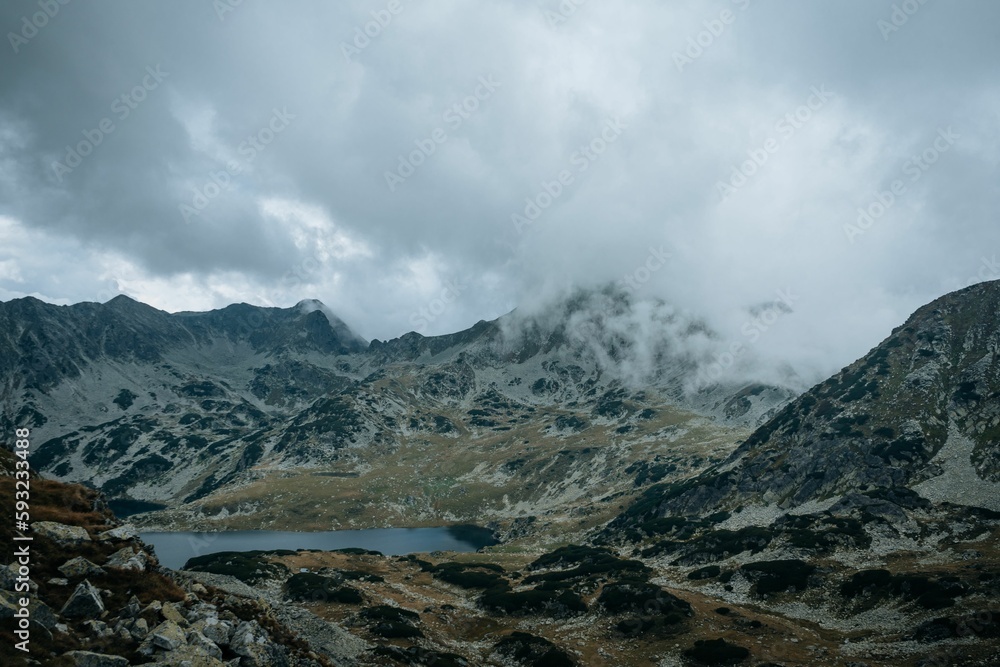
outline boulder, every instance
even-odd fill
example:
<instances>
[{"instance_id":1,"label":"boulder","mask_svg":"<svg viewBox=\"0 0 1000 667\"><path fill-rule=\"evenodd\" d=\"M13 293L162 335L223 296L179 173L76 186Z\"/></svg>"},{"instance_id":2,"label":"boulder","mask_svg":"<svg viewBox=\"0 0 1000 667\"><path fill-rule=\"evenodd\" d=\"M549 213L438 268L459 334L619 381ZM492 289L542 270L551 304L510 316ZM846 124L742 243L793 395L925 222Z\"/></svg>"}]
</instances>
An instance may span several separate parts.
<instances>
[{"instance_id":1,"label":"boulder","mask_svg":"<svg viewBox=\"0 0 1000 667\"><path fill-rule=\"evenodd\" d=\"M85 651L71 651L65 654L72 660L76 667L128 667L129 663L126 658L119 656L101 654Z\"/></svg>"},{"instance_id":2,"label":"boulder","mask_svg":"<svg viewBox=\"0 0 1000 667\"><path fill-rule=\"evenodd\" d=\"M38 521L31 524L32 532L38 535L46 537L63 545L72 545L92 541L85 528L77 526L72 526L55 522L45 521Z\"/></svg>"},{"instance_id":3,"label":"boulder","mask_svg":"<svg viewBox=\"0 0 1000 667\"><path fill-rule=\"evenodd\" d=\"M69 580L65 578L54 578L56 577L48 579L47 583L52 586L69 586Z\"/></svg>"},{"instance_id":4,"label":"boulder","mask_svg":"<svg viewBox=\"0 0 1000 667\"><path fill-rule=\"evenodd\" d=\"M127 628L131 636L138 641L145 639L149 633L149 627L147 621L143 618L138 618Z\"/></svg>"},{"instance_id":5,"label":"boulder","mask_svg":"<svg viewBox=\"0 0 1000 667\"><path fill-rule=\"evenodd\" d=\"M98 638L111 636L115 633L104 622L95 620L89 620L84 623L84 626L90 635Z\"/></svg>"},{"instance_id":6,"label":"boulder","mask_svg":"<svg viewBox=\"0 0 1000 667\"><path fill-rule=\"evenodd\" d=\"M165 602L162 606L160 613L165 620L172 621L182 627L188 627L188 621L178 608L172 602Z\"/></svg>"},{"instance_id":7,"label":"boulder","mask_svg":"<svg viewBox=\"0 0 1000 667\"><path fill-rule=\"evenodd\" d=\"M60 573L69 578L94 576L104 574L105 570L87 559L82 557L76 557L67 561L62 565L58 567Z\"/></svg>"},{"instance_id":8,"label":"boulder","mask_svg":"<svg viewBox=\"0 0 1000 667\"><path fill-rule=\"evenodd\" d=\"M159 649L166 651L173 651L181 647L186 645L186 635L183 629L175 623L171 621L165 621L151 630L140 647L139 651L142 655L151 656Z\"/></svg>"},{"instance_id":9,"label":"boulder","mask_svg":"<svg viewBox=\"0 0 1000 667\"><path fill-rule=\"evenodd\" d=\"M141 550L137 552L130 547L126 547L111 555L106 562L107 567L116 569L137 571L141 572L146 570L146 566L148 562L148 558L145 552Z\"/></svg>"},{"instance_id":10,"label":"boulder","mask_svg":"<svg viewBox=\"0 0 1000 667\"><path fill-rule=\"evenodd\" d=\"M185 613L187 620L192 623L210 618L218 619L218 610L214 605L200 601L191 606Z\"/></svg>"},{"instance_id":11,"label":"boulder","mask_svg":"<svg viewBox=\"0 0 1000 667\"><path fill-rule=\"evenodd\" d=\"M119 612L119 616L123 618L136 618L141 614L142 608L139 600L134 594L129 600L125 607Z\"/></svg>"},{"instance_id":12,"label":"boulder","mask_svg":"<svg viewBox=\"0 0 1000 667\"><path fill-rule=\"evenodd\" d=\"M192 630L197 631L219 646L228 646L233 632L233 625L227 621L214 618L207 618L196 622L192 626Z\"/></svg>"},{"instance_id":13,"label":"boulder","mask_svg":"<svg viewBox=\"0 0 1000 667\"><path fill-rule=\"evenodd\" d=\"M36 599L32 599L29 609L30 609L32 622L33 622L49 630L55 629L58 623L58 619L54 611L44 603Z\"/></svg>"},{"instance_id":14,"label":"boulder","mask_svg":"<svg viewBox=\"0 0 1000 667\"><path fill-rule=\"evenodd\" d=\"M62 609L58 614L68 618L97 618L106 610L99 591L86 579L79 584Z\"/></svg>"},{"instance_id":15,"label":"boulder","mask_svg":"<svg viewBox=\"0 0 1000 667\"><path fill-rule=\"evenodd\" d=\"M103 541L127 541L138 537L138 530L131 524L124 524L113 529L102 532L98 535L98 540Z\"/></svg>"},{"instance_id":16,"label":"boulder","mask_svg":"<svg viewBox=\"0 0 1000 667\"><path fill-rule=\"evenodd\" d=\"M203 649L206 654L218 659L222 659L222 650L212 641L200 632L192 630L188 632L186 637L188 645L194 647Z\"/></svg>"}]
</instances>

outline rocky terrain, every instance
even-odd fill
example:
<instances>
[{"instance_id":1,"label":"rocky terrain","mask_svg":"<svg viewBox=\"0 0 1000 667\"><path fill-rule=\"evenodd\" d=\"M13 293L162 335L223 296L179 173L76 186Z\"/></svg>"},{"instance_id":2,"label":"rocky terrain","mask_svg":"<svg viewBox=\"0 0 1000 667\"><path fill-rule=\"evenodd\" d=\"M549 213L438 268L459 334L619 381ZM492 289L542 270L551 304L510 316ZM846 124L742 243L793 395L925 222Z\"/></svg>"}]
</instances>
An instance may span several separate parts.
<instances>
[{"instance_id":1,"label":"rocky terrain","mask_svg":"<svg viewBox=\"0 0 1000 667\"><path fill-rule=\"evenodd\" d=\"M450 336L362 344L341 329L337 351L318 352L309 334L297 337L299 348L234 354L229 380L193 361L196 347L184 347L189 371L221 393L184 398L172 376L149 370L148 383L187 410L211 417L210 402L243 400L265 416L198 450L184 449L205 468L198 478L196 464L171 458L171 480L140 472L130 484L109 487L119 500L184 501L181 507L132 517L146 525L221 527L271 526L294 515L307 527L437 524L472 518L495 527L502 543L471 554L439 553L392 557L360 550L217 553L193 557L180 572L159 568L154 554L111 518L96 491L51 480L33 480L34 532L41 554L33 570L38 645L48 664L117 665L145 663L259 665L658 665L992 667L1000 654L1000 491L996 468L1000 414L1000 282L952 293L920 309L869 354L798 397L778 388L713 386L693 393L684 381L699 365L677 341L705 334L695 324L663 310L664 348L651 356L630 348L598 310L570 302L548 322L499 320ZM49 470L132 470L153 444L141 431L124 439L123 455L87 464L87 453L108 445L103 425L60 450L59 435L46 440L33 461ZM50 409L59 385L29 391L32 408L18 407L15 418L69 425ZM297 374L331 373L293 399ZM309 305L268 316L293 323L312 316ZM84 362L78 378L92 377L110 361ZM592 296L607 309L629 312L628 302ZM270 378L265 401L251 391L257 377ZM180 369L182 354L172 350L157 363ZM297 371L257 373L269 363ZM206 435L217 425L188 423ZM4 614L12 617L16 606L8 594ZM145 418L163 418L153 402Z\"/></svg>"},{"instance_id":2,"label":"rocky terrain","mask_svg":"<svg viewBox=\"0 0 1000 667\"><path fill-rule=\"evenodd\" d=\"M36 438L31 464L51 477L100 487L119 511L172 508L136 519L143 527L221 529L283 527L290 514L300 529L431 525L480 521L505 523L535 515L539 529L586 530L614 516L622 503L657 480L682 478L723 459L755 427L793 396L791 390L757 384L687 386L709 357L690 352L714 340L704 325L661 304L636 303L626 292L582 292L558 304L544 317L512 314L449 336L425 337L413 332L393 341L365 343L316 301L281 309L236 305L214 312L167 314L121 296L107 303L57 307L28 298L0 304L0 357L7 366L0 395L0 427L31 426ZM638 337L634 328L656 326L652 344Z\"/></svg>"},{"instance_id":3,"label":"rocky terrain","mask_svg":"<svg viewBox=\"0 0 1000 667\"><path fill-rule=\"evenodd\" d=\"M160 567L155 555L137 537L134 527L120 524L109 511L102 495L87 488L36 478L31 479L32 517L29 565L25 566L16 559L0 568L0 616L3 620L0 660L4 665L41 665L59 667L126 667L135 663L198 667L237 665L244 667L323 667L351 663L365 650L365 643L299 609L293 615L274 608L252 590L234 594ZM14 457L6 450L0 450L0 489L5 515L14 516ZM14 635L23 612L21 600L29 601L27 635ZM26 543L13 541L15 534L6 522L1 531L6 545ZM27 653L15 647L27 639ZM30 583L28 591L17 587L24 582Z\"/></svg>"}]
</instances>

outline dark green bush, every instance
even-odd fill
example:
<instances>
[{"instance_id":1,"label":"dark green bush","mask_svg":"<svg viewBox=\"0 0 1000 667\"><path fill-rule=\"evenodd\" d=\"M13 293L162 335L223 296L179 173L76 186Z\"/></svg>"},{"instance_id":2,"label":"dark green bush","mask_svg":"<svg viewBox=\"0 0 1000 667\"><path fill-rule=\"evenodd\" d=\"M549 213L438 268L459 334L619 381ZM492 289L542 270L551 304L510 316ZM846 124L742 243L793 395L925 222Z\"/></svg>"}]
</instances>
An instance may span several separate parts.
<instances>
[{"instance_id":1,"label":"dark green bush","mask_svg":"<svg viewBox=\"0 0 1000 667\"><path fill-rule=\"evenodd\" d=\"M790 588L800 591L807 589L809 577L816 571L815 566L796 559L764 561L742 565L741 569L751 580L755 581L755 590L758 595L765 595L783 592Z\"/></svg>"},{"instance_id":2,"label":"dark green bush","mask_svg":"<svg viewBox=\"0 0 1000 667\"><path fill-rule=\"evenodd\" d=\"M693 647L685 651L683 655L699 664L712 666L735 665L745 661L750 655L750 650L730 643L721 638L712 640L698 640Z\"/></svg>"},{"instance_id":3,"label":"dark green bush","mask_svg":"<svg viewBox=\"0 0 1000 667\"><path fill-rule=\"evenodd\" d=\"M232 576L248 584L255 584L265 579L278 578L283 578L289 574L288 568L281 564L268 562L265 557L266 552L251 551L249 552L222 552L194 557L188 560L182 569Z\"/></svg>"},{"instance_id":4,"label":"dark green bush","mask_svg":"<svg viewBox=\"0 0 1000 667\"><path fill-rule=\"evenodd\" d=\"M503 638L495 644L495 651L504 657L526 667L574 667L575 662L563 651L546 639L522 632L515 632Z\"/></svg>"}]
</instances>

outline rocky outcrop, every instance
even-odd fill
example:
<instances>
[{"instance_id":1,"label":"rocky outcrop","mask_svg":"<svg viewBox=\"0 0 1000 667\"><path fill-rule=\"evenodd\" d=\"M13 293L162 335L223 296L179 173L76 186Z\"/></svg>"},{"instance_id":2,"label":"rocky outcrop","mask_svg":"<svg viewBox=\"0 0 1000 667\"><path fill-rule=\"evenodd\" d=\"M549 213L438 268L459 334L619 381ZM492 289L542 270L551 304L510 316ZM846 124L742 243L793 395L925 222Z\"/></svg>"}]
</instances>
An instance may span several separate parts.
<instances>
[{"instance_id":1,"label":"rocky outcrop","mask_svg":"<svg viewBox=\"0 0 1000 667\"><path fill-rule=\"evenodd\" d=\"M920 309L870 353L784 407L775 417L755 431L726 461L687 482L654 486L618 523L625 526L640 516L703 515L748 504L774 505L786 509L855 492L891 494L897 489L924 490L923 483L941 477L952 482L934 486L934 500L1000 509L1000 471L995 465L1000 455L1000 281L975 285L944 297Z\"/></svg>"},{"instance_id":2,"label":"rocky outcrop","mask_svg":"<svg viewBox=\"0 0 1000 667\"><path fill-rule=\"evenodd\" d=\"M50 521L37 521L32 524L32 531L35 533L51 539L61 545L70 545L92 541L85 528L72 526Z\"/></svg>"}]
</instances>

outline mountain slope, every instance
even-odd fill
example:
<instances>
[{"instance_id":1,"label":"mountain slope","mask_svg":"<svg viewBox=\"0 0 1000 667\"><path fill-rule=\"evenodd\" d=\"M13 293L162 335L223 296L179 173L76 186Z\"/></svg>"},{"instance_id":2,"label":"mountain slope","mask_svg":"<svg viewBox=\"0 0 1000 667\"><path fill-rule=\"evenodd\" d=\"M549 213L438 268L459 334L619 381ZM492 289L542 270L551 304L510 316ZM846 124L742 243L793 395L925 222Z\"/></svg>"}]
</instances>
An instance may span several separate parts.
<instances>
[{"instance_id":1,"label":"mountain slope","mask_svg":"<svg viewBox=\"0 0 1000 667\"><path fill-rule=\"evenodd\" d=\"M916 490L933 500L981 506L1000 511L1000 295L1000 281L976 285L940 298L915 312L907 321L867 355L784 407L774 418L762 426L722 464L683 485L649 490L644 502L655 505L657 514L702 514L750 503L769 503L788 508L849 493L903 488Z\"/></svg>"},{"instance_id":2,"label":"mountain slope","mask_svg":"<svg viewBox=\"0 0 1000 667\"><path fill-rule=\"evenodd\" d=\"M793 395L788 389L758 385L712 385L692 394L684 385L700 361L689 354L690 342L712 336L702 324L663 305L635 302L628 294L608 289L577 292L541 314L514 313L455 334L427 337L415 333L367 345L317 301L306 301L291 309L259 308L242 304L207 313L164 313L121 296L105 304L56 307L28 298L0 304L0 354L10 368L0 400L0 426L29 425L37 431L34 466L60 479L93 483L119 504L134 501L184 507L169 520L176 526L221 514L222 525L250 527L282 521L267 499L275 483L288 485L305 526L435 522L484 515L511 518L538 508L572 507L596 495L613 499L664 478L688 474L722 458L753 427ZM320 505L315 498L329 496L331 479L338 479L336 499ZM661 441L673 443L671 453L656 452Z\"/></svg>"}]
</instances>

